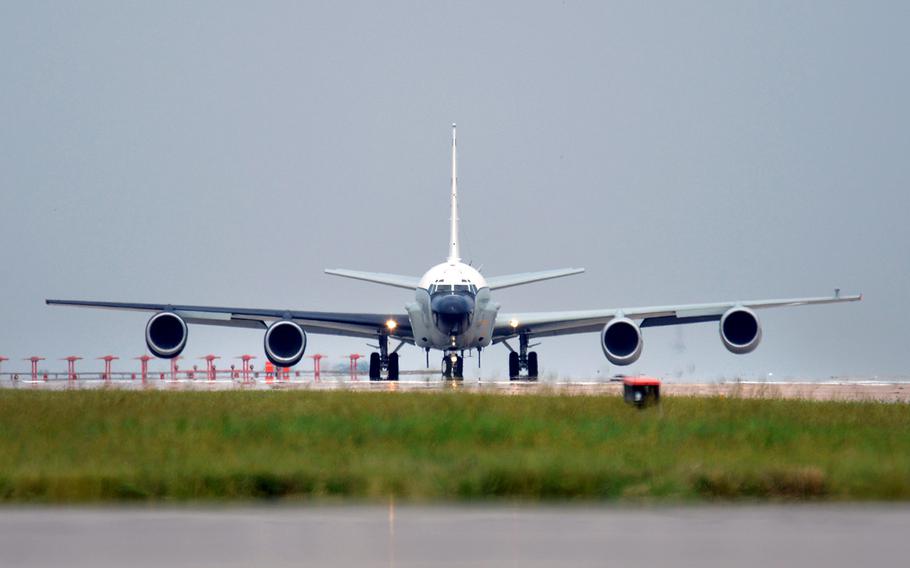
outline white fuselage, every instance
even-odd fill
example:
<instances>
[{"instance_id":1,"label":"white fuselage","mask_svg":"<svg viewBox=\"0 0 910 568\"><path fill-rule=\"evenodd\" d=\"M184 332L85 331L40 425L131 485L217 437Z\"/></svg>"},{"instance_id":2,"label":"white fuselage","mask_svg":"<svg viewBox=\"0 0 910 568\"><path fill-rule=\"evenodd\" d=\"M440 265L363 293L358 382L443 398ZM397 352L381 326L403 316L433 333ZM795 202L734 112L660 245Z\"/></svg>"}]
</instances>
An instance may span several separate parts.
<instances>
[{"instance_id":1,"label":"white fuselage","mask_svg":"<svg viewBox=\"0 0 910 568\"><path fill-rule=\"evenodd\" d=\"M456 260L451 260L433 267L423 275L415 292L415 300L406 305L414 336L415 345L424 349L461 350L481 348L490 345L495 321L500 305L491 300L490 290L483 276L475 268Z\"/></svg>"}]
</instances>

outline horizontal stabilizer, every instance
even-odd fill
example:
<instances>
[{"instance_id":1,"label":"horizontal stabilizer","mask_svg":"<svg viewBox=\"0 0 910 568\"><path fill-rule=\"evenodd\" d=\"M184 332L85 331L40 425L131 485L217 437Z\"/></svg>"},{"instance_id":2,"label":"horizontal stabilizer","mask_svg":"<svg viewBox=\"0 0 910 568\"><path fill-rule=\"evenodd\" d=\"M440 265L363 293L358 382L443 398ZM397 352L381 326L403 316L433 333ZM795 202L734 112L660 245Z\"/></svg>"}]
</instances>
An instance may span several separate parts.
<instances>
[{"instance_id":1,"label":"horizontal stabilizer","mask_svg":"<svg viewBox=\"0 0 910 568\"><path fill-rule=\"evenodd\" d=\"M340 269L325 269L326 274L361 280L369 282L413 290L419 286L420 277L382 273L378 273Z\"/></svg>"},{"instance_id":2,"label":"horizontal stabilizer","mask_svg":"<svg viewBox=\"0 0 910 568\"><path fill-rule=\"evenodd\" d=\"M487 278L487 282L490 289L499 289L531 283L579 274L584 272L584 268L565 268L536 272L507 275Z\"/></svg>"}]
</instances>

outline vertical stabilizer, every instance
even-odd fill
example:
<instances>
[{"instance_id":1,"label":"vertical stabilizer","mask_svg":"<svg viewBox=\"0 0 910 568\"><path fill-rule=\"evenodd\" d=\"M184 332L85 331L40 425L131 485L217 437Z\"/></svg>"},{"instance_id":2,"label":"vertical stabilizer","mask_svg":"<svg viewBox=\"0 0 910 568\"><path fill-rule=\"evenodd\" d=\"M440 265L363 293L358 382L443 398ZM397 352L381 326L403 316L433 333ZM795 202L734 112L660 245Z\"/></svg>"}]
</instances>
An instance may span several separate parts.
<instances>
[{"instance_id":1,"label":"vertical stabilizer","mask_svg":"<svg viewBox=\"0 0 910 568\"><path fill-rule=\"evenodd\" d=\"M448 259L449 262L460 262L459 242L457 190L457 158L456 135L456 124L452 123L452 167L451 190L451 214L450 221L451 225L450 234L450 247Z\"/></svg>"}]
</instances>

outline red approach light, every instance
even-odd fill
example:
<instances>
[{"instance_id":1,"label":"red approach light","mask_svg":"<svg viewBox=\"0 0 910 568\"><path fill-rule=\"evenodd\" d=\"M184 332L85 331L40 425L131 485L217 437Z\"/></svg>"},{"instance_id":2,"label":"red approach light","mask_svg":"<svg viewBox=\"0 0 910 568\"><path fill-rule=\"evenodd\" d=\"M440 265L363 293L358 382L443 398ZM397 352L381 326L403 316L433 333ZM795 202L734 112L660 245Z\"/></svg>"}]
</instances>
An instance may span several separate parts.
<instances>
[{"instance_id":1,"label":"red approach light","mask_svg":"<svg viewBox=\"0 0 910 568\"><path fill-rule=\"evenodd\" d=\"M354 353L347 356L350 361L350 365L349 369L350 373L350 377L352 381L357 381L357 368L358 360L365 356L361 354Z\"/></svg>"},{"instance_id":2,"label":"red approach light","mask_svg":"<svg viewBox=\"0 0 910 568\"><path fill-rule=\"evenodd\" d=\"M314 380L320 380L321 364L321 359L328 357L323 354L314 354L307 356L313 359L314 363Z\"/></svg>"},{"instance_id":3,"label":"red approach light","mask_svg":"<svg viewBox=\"0 0 910 568\"><path fill-rule=\"evenodd\" d=\"M121 359L117 356L111 355L105 355L107 356L98 357L98 360L102 360L105 364L102 378L108 381L111 379L112 369L112 361Z\"/></svg>"},{"instance_id":4,"label":"red approach light","mask_svg":"<svg viewBox=\"0 0 910 568\"><path fill-rule=\"evenodd\" d=\"M206 368L207 378L210 380L215 380L216 376L216 368L214 364L214 361L222 358L213 354L209 354L199 358L206 361Z\"/></svg>"},{"instance_id":5,"label":"red approach light","mask_svg":"<svg viewBox=\"0 0 910 568\"><path fill-rule=\"evenodd\" d=\"M251 361L257 358L255 355L245 354L234 358L242 360L242 379L244 383L251 382L251 370L252 372Z\"/></svg>"},{"instance_id":6,"label":"red approach light","mask_svg":"<svg viewBox=\"0 0 910 568\"><path fill-rule=\"evenodd\" d=\"M45 360L45 358L38 356L33 356L23 360L31 362L31 379L36 382L38 378L38 362Z\"/></svg>"},{"instance_id":7,"label":"red approach light","mask_svg":"<svg viewBox=\"0 0 910 568\"><path fill-rule=\"evenodd\" d=\"M141 378L144 384L147 380L148 374L148 362L154 358L146 354L145 354L134 358L135 360L139 360L141 364Z\"/></svg>"},{"instance_id":8,"label":"red approach light","mask_svg":"<svg viewBox=\"0 0 910 568\"><path fill-rule=\"evenodd\" d=\"M181 356L177 356L170 359L170 368L171 380L178 380L178 374L179 368L177 362L178 360L184 358ZM163 374L162 377L163 379Z\"/></svg>"},{"instance_id":9,"label":"red approach light","mask_svg":"<svg viewBox=\"0 0 910 568\"><path fill-rule=\"evenodd\" d=\"M67 375L69 380L76 380L77 378L75 367L75 362L81 360L84 358L77 356L72 355L61 359L67 361Z\"/></svg>"}]
</instances>

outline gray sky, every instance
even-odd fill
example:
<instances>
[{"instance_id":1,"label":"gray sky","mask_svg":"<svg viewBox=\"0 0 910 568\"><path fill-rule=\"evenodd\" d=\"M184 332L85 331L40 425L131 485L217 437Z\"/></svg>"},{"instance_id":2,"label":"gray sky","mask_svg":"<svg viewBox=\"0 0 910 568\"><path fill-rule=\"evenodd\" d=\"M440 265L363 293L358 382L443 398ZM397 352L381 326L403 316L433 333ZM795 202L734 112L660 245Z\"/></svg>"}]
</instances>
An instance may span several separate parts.
<instances>
[{"instance_id":1,"label":"gray sky","mask_svg":"<svg viewBox=\"0 0 910 568\"><path fill-rule=\"evenodd\" d=\"M226 2L70 3L28 1L0 4L0 344L4 356L139 355L144 351L143 315L45 307L47 297L354 311L402 311L410 292L324 276L325 266L419 274L446 255L450 122L458 122L463 255L489 275L570 266L587 267L582 276L498 292L503 311L577 309L828 294L835 287L867 294L862 304L763 311L764 342L754 354L739 357L725 352L713 324L646 331L644 355L632 370L660 373L687 371L706 378L735 374L784 376L907 375L910 179L910 39L907 2L513 3L264 3L230 6ZM543 374L585 376L608 369L595 334L545 340L539 349ZM260 332L192 327L186 356L261 354ZM368 353L362 341L311 335L307 353ZM498 346L485 352L485 377L506 369L506 350ZM403 368L422 366L422 352L405 348Z\"/></svg>"}]
</instances>

